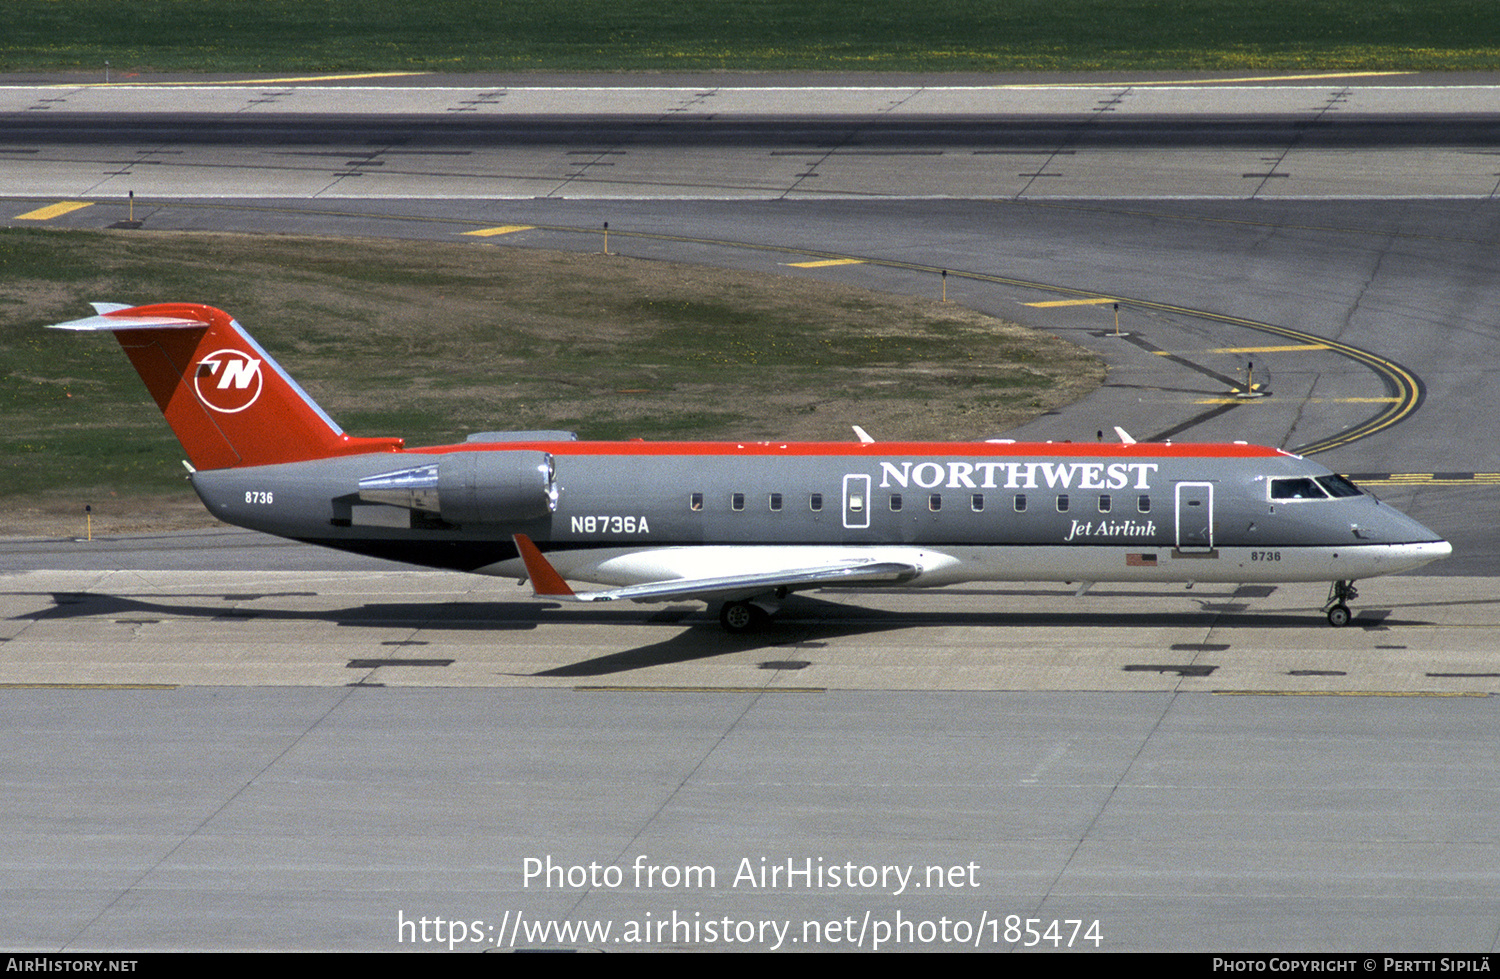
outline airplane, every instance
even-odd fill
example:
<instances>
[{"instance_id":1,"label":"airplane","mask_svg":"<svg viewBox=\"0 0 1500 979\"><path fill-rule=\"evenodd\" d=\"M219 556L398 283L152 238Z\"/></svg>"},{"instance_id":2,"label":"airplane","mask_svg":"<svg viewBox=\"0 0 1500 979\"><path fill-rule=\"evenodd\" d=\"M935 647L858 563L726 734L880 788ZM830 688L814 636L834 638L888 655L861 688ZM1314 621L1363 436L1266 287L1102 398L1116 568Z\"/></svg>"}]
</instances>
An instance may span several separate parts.
<instances>
[{"instance_id":1,"label":"airplane","mask_svg":"<svg viewBox=\"0 0 1500 979\"><path fill-rule=\"evenodd\" d=\"M841 586L935 586L978 581L1077 582L1080 596L1095 582L1330 582L1324 613L1333 627L1348 624L1356 579L1411 570L1452 553L1442 537L1326 468L1278 448L1246 444L1137 443L1120 430L1121 443L879 442L858 428L850 443L580 441L572 431L477 432L458 444L408 448L400 438L347 435L233 318L206 304L94 304L96 315L55 325L58 329L113 332L184 447L191 484L211 514L225 522L308 543L414 564L529 580L536 596L562 602L697 600L720 605L720 623L732 634L759 628L793 590ZM600 587L575 591L569 580Z\"/></svg>"}]
</instances>

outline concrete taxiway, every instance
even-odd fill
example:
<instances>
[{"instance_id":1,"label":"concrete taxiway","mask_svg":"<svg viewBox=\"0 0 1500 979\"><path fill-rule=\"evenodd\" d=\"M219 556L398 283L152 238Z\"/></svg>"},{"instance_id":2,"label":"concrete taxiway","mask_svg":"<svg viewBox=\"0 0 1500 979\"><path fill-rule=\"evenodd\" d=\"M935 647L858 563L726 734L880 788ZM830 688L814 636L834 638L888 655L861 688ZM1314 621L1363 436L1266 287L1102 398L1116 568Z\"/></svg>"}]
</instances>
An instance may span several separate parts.
<instances>
[{"instance_id":1,"label":"concrete taxiway","mask_svg":"<svg viewBox=\"0 0 1500 979\"><path fill-rule=\"evenodd\" d=\"M1500 234L1493 79L1432 87L1371 79L1039 86L922 80L809 88L696 79L660 85L448 85L0 86L0 189L10 226L103 227L123 218L131 189L146 229L373 234L507 246L594 249L604 220L632 255L831 277L892 291L933 293L945 268L954 300L1055 330L1101 352L1111 381L1083 404L1026 426L1020 437L1087 438L1118 423L1139 435L1309 445L1454 541L1456 554L1429 574L1362 583L1354 624L1340 631L1322 624L1318 586L1073 589L1045 586L800 597L766 637L728 640L696 606L558 609L505 582L408 571L236 534L97 542L9 542L0 548L0 702L12 739L0 777L12 789L0 942L12 948L432 948L562 944L613 949L759 947L820 947L870 947L882 924L912 922L910 948L1026 948L1025 920L1100 922L1099 949L1493 951L1498 943L1492 642L1497 604L1493 369ZM943 868L948 887L840 887L798 876L757 887L761 868ZM1274 398L1230 408L1214 401L1249 358L1273 378ZM1134 343L1115 339L1098 299L1121 302ZM611 926L586 936L528 930L555 920ZM559 876L527 879L528 861L549 861ZM666 869L713 868L667 886Z\"/></svg>"},{"instance_id":2,"label":"concrete taxiway","mask_svg":"<svg viewBox=\"0 0 1500 979\"><path fill-rule=\"evenodd\" d=\"M1496 139L1494 84L1402 85L1399 77L1347 75L1273 84L1191 80L1169 85L1128 80L1100 83L893 84L874 78L830 85L726 84L710 75L691 85L549 85L513 80L457 85L22 85L0 86L0 145L8 162L0 194L171 197L399 198L419 195L463 199L591 198L792 199L801 197L991 199L1085 198L1107 197L1385 197L1395 185L1403 195L1485 197L1500 184L1486 150Z\"/></svg>"},{"instance_id":3,"label":"concrete taxiway","mask_svg":"<svg viewBox=\"0 0 1500 979\"><path fill-rule=\"evenodd\" d=\"M1319 611L1326 589L1315 585L1096 586L1080 599L1065 585L973 586L928 592L814 592L789 600L771 628L749 638L727 637L700 603L648 606L565 606L531 599L529 588L448 573L271 571L38 571L4 577L0 605L0 686L25 684L519 687L617 685L635 688L909 690L1018 690L1428 694L1487 694L1500 690L1493 638L1500 629L1500 597L1488 579L1421 577L1362 582L1360 611L1348 629L1328 630Z\"/></svg>"}]
</instances>

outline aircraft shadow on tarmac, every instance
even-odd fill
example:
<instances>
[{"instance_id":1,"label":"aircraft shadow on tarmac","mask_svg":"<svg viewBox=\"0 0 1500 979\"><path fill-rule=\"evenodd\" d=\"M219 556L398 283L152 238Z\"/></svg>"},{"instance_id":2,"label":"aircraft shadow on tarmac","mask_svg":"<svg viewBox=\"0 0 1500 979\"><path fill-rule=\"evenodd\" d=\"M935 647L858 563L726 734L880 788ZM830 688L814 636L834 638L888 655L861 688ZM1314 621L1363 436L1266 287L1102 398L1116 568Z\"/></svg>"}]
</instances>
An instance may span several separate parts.
<instances>
[{"instance_id":1,"label":"aircraft shadow on tarmac","mask_svg":"<svg viewBox=\"0 0 1500 979\"><path fill-rule=\"evenodd\" d=\"M998 644L1022 640L1037 629L1080 628L1296 629L1311 632L1328 629L1317 612L1255 612L1233 592L1192 596L1196 609L1142 612L1086 611L1067 606L1071 598L1056 591L1037 591L1062 603L1058 611L887 611L850 604L858 595L841 596L845 601L829 601L809 595L793 595L764 629L735 637L723 632L711 610L678 606L659 608L631 605L584 608L539 602L433 602L373 603L337 609L300 610L269 607L244 608L240 603L277 597L302 598L315 592L184 594L170 598L71 592L15 593L51 596L51 607L13 617L17 620L43 621L110 617L137 624L172 618L197 618L224 622L227 627L253 620L322 622L350 628L414 628L432 632L533 630L547 626L599 626L601 641L619 635L606 627L639 626L654 634L659 626L677 627L668 638L527 675L556 678L601 676L760 649L781 654L765 668L796 668L800 650L813 650L829 640L916 628L970 627L995 631ZM1351 625L1372 631L1427 624L1424 620L1393 619L1388 608L1362 608ZM969 590L1004 601L1027 592ZM1182 599L1181 589L1155 595ZM1153 596L1133 591L1136 600Z\"/></svg>"},{"instance_id":2,"label":"aircraft shadow on tarmac","mask_svg":"<svg viewBox=\"0 0 1500 979\"><path fill-rule=\"evenodd\" d=\"M753 635L730 636L723 633L712 615L698 612L695 620L686 620L687 629L665 640L532 674L541 677L582 677L606 675L756 649L778 652L780 659L762 665L766 669L795 667L800 651L814 651L828 640L917 628L943 628L966 626L995 631L998 645L1022 641L1035 631L1062 628L1150 628L1173 627L1197 629L1243 627L1310 630L1329 628L1318 613L1254 613L1241 602L1201 602L1198 611L1133 613L1060 611L1056 612L889 612L801 597L787 603L770 623ZM1390 618L1388 609L1364 609L1352 624L1373 631L1428 623ZM1172 651L1212 652L1220 648L1190 644L1193 648L1173 646ZM630 621L621 616L610 621Z\"/></svg>"},{"instance_id":3,"label":"aircraft shadow on tarmac","mask_svg":"<svg viewBox=\"0 0 1500 979\"><path fill-rule=\"evenodd\" d=\"M267 593L183 593L166 600L158 593L149 600L128 595L62 592L52 592L53 607L17 616L12 619L41 621L76 618L128 616L130 622L141 623L148 615L163 618L198 618L223 621L227 623L256 620L323 622L352 627L398 627L448 630L534 629L542 622L536 619L537 610L553 607L532 602L474 602L372 603L349 608L302 610L228 605L279 597L312 597L316 592L296 591ZM218 599L225 604L191 604L193 599Z\"/></svg>"}]
</instances>

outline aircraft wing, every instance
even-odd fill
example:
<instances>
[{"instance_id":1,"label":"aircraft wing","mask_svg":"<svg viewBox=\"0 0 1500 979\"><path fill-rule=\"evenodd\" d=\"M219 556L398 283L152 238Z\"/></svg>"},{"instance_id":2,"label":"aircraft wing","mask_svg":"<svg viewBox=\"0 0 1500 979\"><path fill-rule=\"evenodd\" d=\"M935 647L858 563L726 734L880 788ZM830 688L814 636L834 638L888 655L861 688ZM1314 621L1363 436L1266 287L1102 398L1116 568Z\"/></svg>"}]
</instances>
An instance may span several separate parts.
<instances>
[{"instance_id":1,"label":"aircraft wing","mask_svg":"<svg viewBox=\"0 0 1500 979\"><path fill-rule=\"evenodd\" d=\"M648 601L688 597L702 599L733 596L748 597L782 588L796 588L820 585L873 583L898 584L915 578L922 569L910 563L869 559L852 559L813 566L797 567L743 574L696 578L679 578L596 591L574 592L526 535L517 534L512 535L526 568L536 596L562 600L587 602L621 600Z\"/></svg>"}]
</instances>

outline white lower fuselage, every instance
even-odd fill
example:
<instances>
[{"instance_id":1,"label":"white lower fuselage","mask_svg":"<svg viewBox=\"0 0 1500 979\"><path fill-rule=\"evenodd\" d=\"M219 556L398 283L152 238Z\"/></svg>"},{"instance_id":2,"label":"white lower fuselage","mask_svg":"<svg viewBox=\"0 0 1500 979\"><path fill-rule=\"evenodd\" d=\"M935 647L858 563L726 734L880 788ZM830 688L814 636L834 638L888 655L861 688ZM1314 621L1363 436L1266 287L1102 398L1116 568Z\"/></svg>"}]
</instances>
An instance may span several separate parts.
<instances>
[{"instance_id":1,"label":"white lower fuselage","mask_svg":"<svg viewBox=\"0 0 1500 979\"><path fill-rule=\"evenodd\" d=\"M748 545L554 551L550 560L565 578L613 587L667 580L713 577L731 571L752 575L787 567L820 565L849 560L889 561L915 565L922 571L908 586L931 587L982 581L1149 582L1291 582L1352 580L1413 570L1452 553L1447 542L1265 548L1228 547L1198 553L1127 546L1074 545L1045 547L983 546L929 548L902 546L805 546ZM484 573L522 578L525 572L518 558L481 569Z\"/></svg>"}]
</instances>

